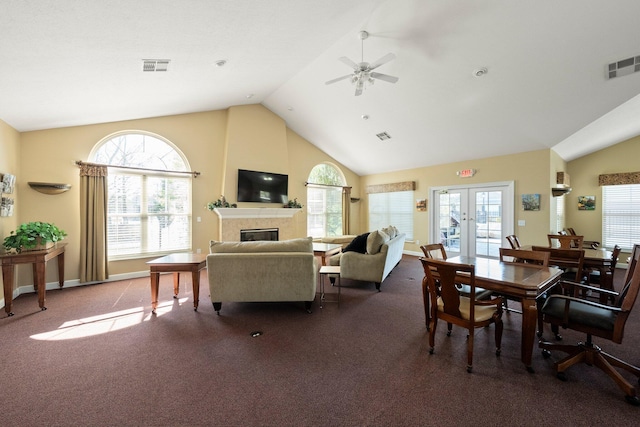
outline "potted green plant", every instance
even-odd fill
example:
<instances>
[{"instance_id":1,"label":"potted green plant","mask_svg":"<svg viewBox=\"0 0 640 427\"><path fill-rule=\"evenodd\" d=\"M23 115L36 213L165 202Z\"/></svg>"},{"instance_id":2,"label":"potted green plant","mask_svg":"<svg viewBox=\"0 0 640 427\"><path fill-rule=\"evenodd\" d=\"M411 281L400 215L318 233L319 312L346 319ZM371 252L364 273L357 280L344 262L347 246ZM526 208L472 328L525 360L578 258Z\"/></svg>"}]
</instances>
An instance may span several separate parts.
<instances>
[{"instance_id":1,"label":"potted green plant","mask_svg":"<svg viewBox=\"0 0 640 427\"><path fill-rule=\"evenodd\" d=\"M217 208L237 208L237 204L233 203L234 204L230 204L226 199L224 195L221 195L219 199L215 201L211 202L210 202L205 206L208 210L212 211Z\"/></svg>"},{"instance_id":2,"label":"potted green plant","mask_svg":"<svg viewBox=\"0 0 640 427\"><path fill-rule=\"evenodd\" d=\"M292 199L294 200L288 200L287 204L284 205L284 208L302 208L302 205L298 202L297 198Z\"/></svg>"},{"instance_id":3,"label":"potted green plant","mask_svg":"<svg viewBox=\"0 0 640 427\"><path fill-rule=\"evenodd\" d=\"M14 251L19 253L24 250L34 250L45 249L52 246L58 241L64 239L68 234L53 224L49 223L36 221L21 224L15 231L11 231L9 236L4 239L3 246L6 251Z\"/></svg>"}]
</instances>

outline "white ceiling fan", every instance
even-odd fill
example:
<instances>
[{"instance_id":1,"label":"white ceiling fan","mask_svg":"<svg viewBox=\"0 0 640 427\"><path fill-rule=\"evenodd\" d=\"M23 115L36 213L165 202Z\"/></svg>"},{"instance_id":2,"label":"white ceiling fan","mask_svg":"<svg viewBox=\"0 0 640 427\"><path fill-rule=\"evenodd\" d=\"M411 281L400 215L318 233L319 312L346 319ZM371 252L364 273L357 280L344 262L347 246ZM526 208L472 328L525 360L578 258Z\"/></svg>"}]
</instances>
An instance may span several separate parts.
<instances>
[{"instance_id":1,"label":"white ceiling fan","mask_svg":"<svg viewBox=\"0 0 640 427\"><path fill-rule=\"evenodd\" d=\"M365 31L360 31L359 36L361 40L362 48L362 53L361 62L357 63L344 56L339 58L340 61L353 68L354 72L350 74L327 81L325 84L329 85L345 79L350 79L352 83L356 85L355 96L361 96L365 83L373 84L377 79L391 83L396 83L399 79L397 77L375 72L373 70L386 63L396 58L395 54L389 53L372 63L364 62L363 44L365 39L370 35Z\"/></svg>"}]
</instances>

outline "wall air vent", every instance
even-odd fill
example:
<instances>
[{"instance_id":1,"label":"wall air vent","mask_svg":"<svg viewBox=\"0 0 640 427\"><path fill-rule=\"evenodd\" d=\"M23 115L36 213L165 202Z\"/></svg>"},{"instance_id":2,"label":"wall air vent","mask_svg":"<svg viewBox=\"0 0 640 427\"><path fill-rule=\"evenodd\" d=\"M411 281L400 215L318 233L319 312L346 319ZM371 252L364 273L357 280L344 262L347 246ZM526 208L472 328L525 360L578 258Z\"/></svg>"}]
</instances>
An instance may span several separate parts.
<instances>
[{"instance_id":1,"label":"wall air vent","mask_svg":"<svg viewBox=\"0 0 640 427\"><path fill-rule=\"evenodd\" d=\"M607 75L608 79L624 76L636 72L640 71L640 56L636 56L621 60L608 64L607 69Z\"/></svg>"},{"instance_id":2,"label":"wall air vent","mask_svg":"<svg viewBox=\"0 0 640 427\"><path fill-rule=\"evenodd\" d=\"M171 60L165 59L143 59L143 72L163 72L168 70L168 65Z\"/></svg>"},{"instance_id":3,"label":"wall air vent","mask_svg":"<svg viewBox=\"0 0 640 427\"><path fill-rule=\"evenodd\" d=\"M382 141L386 141L385 140L391 139L391 136L386 132L382 132L375 135Z\"/></svg>"}]
</instances>

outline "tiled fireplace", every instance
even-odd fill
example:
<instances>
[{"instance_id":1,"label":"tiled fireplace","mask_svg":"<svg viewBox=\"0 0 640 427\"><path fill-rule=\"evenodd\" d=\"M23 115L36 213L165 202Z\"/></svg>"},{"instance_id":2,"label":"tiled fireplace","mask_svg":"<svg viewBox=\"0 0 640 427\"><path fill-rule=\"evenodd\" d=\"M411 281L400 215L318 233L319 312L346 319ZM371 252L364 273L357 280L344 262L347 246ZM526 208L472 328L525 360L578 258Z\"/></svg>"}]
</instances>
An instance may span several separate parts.
<instances>
[{"instance_id":1,"label":"tiled fireplace","mask_svg":"<svg viewBox=\"0 0 640 427\"><path fill-rule=\"evenodd\" d=\"M278 240L286 240L296 237L296 231L295 222L293 216L301 209L279 208L217 208L215 211L219 218L219 237L221 241L241 241L241 230L255 230L278 229Z\"/></svg>"}]
</instances>

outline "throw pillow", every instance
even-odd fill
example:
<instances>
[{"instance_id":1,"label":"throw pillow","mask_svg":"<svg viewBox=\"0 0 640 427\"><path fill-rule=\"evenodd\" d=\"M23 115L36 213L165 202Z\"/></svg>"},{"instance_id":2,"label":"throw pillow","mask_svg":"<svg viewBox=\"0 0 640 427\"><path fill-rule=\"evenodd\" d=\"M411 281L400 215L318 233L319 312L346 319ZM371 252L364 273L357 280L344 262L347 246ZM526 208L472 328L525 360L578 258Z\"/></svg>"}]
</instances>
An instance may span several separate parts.
<instances>
[{"instance_id":1,"label":"throw pillow","mask_svg":"<svg viewBox=\"0 0 640 427\"><path fill-rule=\"evenodd\" d=\"M385 232L389 237L391 239L395 238L397 235L397 230L391 225L387 227L381 229L381 231Z\"/></svg>"},{"instance_id":2,"label":"throw pillow","mask_svg":"<svg viewBox=\"0 0 640 427\"><path fill-rule=\"evenodd\" d=\"M377 230L370 233L367 239L367 249L366 253L371 255L379 253L381 246L389 240L389 236L385 233Z\"/></svg>"},{"instance_id":3,"label":"throw pillow","mask_svg":"<svg viewBox=\"0 0 640 427\"><path fill-rule=\"evenodd\" d=\"M343 252L347 252L351 251L360 253L364 254L367 249L367 239L370 233L367 232L357 236L343 249Z\"/></svg>"}]
</instances>

